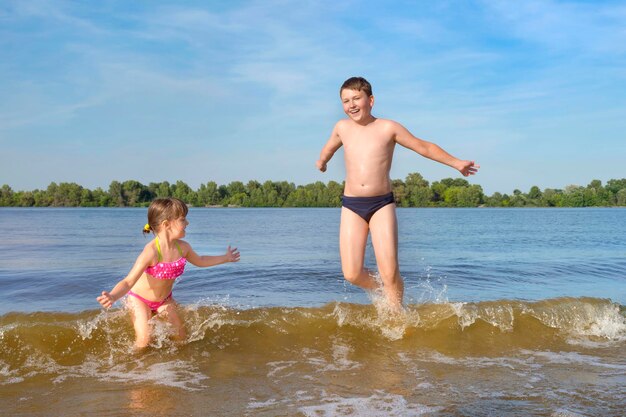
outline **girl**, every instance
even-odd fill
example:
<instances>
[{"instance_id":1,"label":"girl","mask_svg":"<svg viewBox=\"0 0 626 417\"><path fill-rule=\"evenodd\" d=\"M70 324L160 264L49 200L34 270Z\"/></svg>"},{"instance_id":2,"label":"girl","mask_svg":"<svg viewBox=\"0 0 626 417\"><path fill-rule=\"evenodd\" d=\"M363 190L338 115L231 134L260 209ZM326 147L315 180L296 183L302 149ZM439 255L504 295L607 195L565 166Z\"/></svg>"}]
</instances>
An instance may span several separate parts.
<instances>
[{"instance_id":1,"label":"girl","mask_svg":"<svg viewBox=\"0 0 626 417\"><path fill-rule=\"evenodd\" d=\"M238 250L229 246L226 253L220 256L198 256L188 243L181 240L185 235L185 228L189 223L186 219L188 208L184 202L176 198L159 198L152 202L148 210L148 223L144 228L144 233L152 233L157 236L145 246L128 275L123 279L109 292L103 291L97 300L103 307L110 308L115 301L128 294L127 301L136 335L135 348L145 348L150 342L149 320L154 315L164 316L173 327L176 338L182 340L185 336L185 330L176 310L176 304L172 296L173 282L183 273L186 261L198 267L207 267L229 262L237 262L241 258Z\"/></svg>"}]
</instances>

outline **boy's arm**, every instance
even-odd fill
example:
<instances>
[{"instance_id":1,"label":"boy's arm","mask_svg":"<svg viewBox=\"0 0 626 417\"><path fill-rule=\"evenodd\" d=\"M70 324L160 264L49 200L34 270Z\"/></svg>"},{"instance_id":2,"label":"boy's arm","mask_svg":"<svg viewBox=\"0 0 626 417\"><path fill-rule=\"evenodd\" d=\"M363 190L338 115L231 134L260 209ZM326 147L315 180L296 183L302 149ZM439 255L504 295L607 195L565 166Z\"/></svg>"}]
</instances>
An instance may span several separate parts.
<instances>
[{"instance_id":1,"label":"boy's arm","mask_svg":"<svg viewBox=\"0 0 626 417\"><path fill-rule=\"evenodd\" d=\"M329 139L322 149L320 156L316 164L317 168L322 172L325 172L327 167L327 162L332 158L334 154L342 145L341 139L339 135L338 130L339 123L337 123L334 128Z\"/></svg>"},{"instance_id":2,"label":"boy's arm","mask_svg":"<svg viewBox=\"0 0 626 417\"><path fill-rule=\"evenodd\" d=\"M232 248L229 245L226 252L224 255L216 256L210 256L206 255L202 256L198 255L191 247L189 244L186 244L187 248L185 258L192 264L199 267L208 267L230 262L238 262L240 259L240 254L237 248Z\"/></svg>"},{"instance_id":3,"label":"boy's arm","mask_svg":"<svg viewBox=\"0 0 626 417\"><path fill-rule=\"evenodd\" d=\"M449 166L458 170L464 176L474 175L480 166L469 160L461 160L449 154L436 144L420 139L411 134L408 130L401 125L395 122L391 122L395 141L400 145L412 150L425 157Z\"/></svg>"},{"instance_id":4,"label":"boy's arm","mask_svg":"<svg viewBox=\"0 0 626 417\"><path fill-rule=\"evenodd\" d=\"M97 301L105 308L109 308L118 300L126 294L135 284L142 275L146 268L150 265L154 258L154 254L148 249L144 249L137 259L127 276L116 284L110 292L103 291L101 296L97 297Z\"/></svg>"}]
</instances>

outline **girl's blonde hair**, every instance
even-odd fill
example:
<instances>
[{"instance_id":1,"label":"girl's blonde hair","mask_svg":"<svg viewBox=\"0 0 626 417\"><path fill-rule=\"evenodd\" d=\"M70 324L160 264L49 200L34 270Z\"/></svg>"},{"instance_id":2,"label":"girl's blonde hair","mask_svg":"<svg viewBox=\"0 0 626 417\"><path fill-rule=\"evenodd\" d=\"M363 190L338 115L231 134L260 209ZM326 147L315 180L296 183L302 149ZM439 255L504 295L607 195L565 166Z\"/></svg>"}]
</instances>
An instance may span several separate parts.
<instances>
[{"instance_id":1,"label":"girl's blonde hair","mask_svg":"<svg viewBox=\"0 0 626 417\"><path fill-rule=\"evenodd\" d=\"M148 209L148 222L143 229L143 233L157 232L162 222L166 220L172 221L187 215L188 211L187 205L180 199L173 197L166 198L158 198L152 201Z\"/></svg>"}]
</instances>

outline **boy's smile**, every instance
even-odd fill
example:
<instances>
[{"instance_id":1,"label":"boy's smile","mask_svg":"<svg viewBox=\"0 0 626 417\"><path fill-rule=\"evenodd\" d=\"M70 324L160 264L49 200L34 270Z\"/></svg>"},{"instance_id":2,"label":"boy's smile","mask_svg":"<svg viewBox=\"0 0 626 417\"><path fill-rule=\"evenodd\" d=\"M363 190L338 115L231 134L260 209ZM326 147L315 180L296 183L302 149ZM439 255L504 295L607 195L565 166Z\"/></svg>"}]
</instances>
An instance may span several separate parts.
<instances>
[{"instance_id":1,"label":"boy's smile","mask_svg":"<svg viewBox=\"0 0 626 417\"><path fill-rule=\"evenodd\" d=\"M371 117L371 111L373 104L374 98L373 96L369 96L362 90L343 89L341 93L341 98L344 112L349 118L358 123L368 122Z\"/></svg>"}]
</instances>

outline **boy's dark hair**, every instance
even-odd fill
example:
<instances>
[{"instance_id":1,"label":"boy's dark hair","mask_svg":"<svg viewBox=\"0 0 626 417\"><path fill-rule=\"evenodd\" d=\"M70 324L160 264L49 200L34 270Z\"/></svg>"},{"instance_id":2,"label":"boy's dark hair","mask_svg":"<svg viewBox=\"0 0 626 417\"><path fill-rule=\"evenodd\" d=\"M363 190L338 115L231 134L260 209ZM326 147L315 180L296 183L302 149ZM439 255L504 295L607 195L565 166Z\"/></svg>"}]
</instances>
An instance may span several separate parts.
<instances>
[{"instance_id":1,"label":"boy's dark hair","mask_svg":"<svg viewBox=\"0 0 626 417\"><path fill-rule=\"evenodd\" d=\"M371 85L365 78L361 77L351 77L345 81L342 85L340 89L340 97L341 93L344 89L349 89L358 91L362 91L366 93L368 97L372 95L372 89Z\"/></svg>"}]
</instances>

